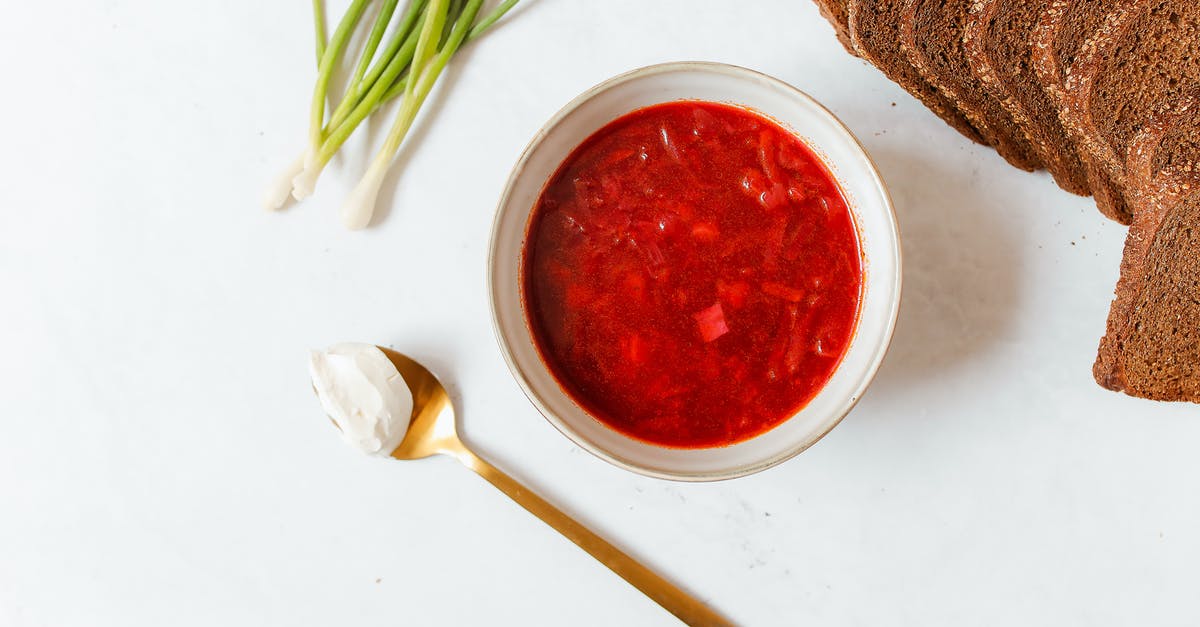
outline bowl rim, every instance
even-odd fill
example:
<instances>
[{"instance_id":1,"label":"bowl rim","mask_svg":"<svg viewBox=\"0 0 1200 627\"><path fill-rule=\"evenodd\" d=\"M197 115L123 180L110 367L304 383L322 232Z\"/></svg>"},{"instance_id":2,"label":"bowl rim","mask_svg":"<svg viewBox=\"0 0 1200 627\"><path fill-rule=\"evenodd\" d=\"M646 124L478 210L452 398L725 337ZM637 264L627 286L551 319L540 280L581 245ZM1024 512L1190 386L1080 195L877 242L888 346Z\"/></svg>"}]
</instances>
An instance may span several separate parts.
<instances>
[{"instance_id":1,"label":"bowl rim","mask_svg":"<svg viewBox=\"0 0 1200 627\"><path fill-rule=\"evenodd\" d=\"M542 125L526 146L510 172L496 208L489 237L487 268L487 285L493 333L509 371L529 401L552 426L576 445L612 465L647 477L684 482L707 482L729 480L754 474L778 465L800 454L828 435L856 406L874 379L892 343L901 305L903 284L903 254L899 225L892 198L875 162L856 135L830 110L804 91L778 78L738 65L707 61L675 61L644 66L614 76L592 86L567 103ZM534 152L559 123L581 106L599 94L622 83L649 76L680 71L712 72L764 81L804 101L826 117L834 130L845 136L864 158L873 186L884 206L891 249L894 253L895 272L891 279L891 287L894 293L880 341L871 353L869 363L843 410L831 419L828 426L807 441L771 457L722 471L690 472L669 472L636 464L612 454L578 434L561 418L547 407L530 385L527 374L515 358L509 345L510 340L502 330L495 281L496 257L500 233L516 183Z\"/></svg>"}]
</instances>

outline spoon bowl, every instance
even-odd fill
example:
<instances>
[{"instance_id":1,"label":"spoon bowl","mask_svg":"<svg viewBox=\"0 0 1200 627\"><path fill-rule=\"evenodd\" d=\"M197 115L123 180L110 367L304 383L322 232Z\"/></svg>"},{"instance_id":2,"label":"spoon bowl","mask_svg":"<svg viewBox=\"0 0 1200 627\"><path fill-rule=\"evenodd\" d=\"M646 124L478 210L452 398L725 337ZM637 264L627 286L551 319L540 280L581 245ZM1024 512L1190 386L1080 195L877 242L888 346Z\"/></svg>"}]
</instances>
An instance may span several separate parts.
<instances>
[{"instance_id":1,"label":"spoon bowl","mask_svg":"<svg viewBox=\"0 0 1200 627\"><path fill-rule=\"evenodd\" d=\"M456 417L453 405L443 385L430 371L418 362L403 354L387 348L379 347L397 369L410 389L413 397L413 412L406 435L398 447L391 453L392 457L402 460L416 460L439 454L457 455L460 450L466 450L456 432Z\"/></svg>"}]
</instances>

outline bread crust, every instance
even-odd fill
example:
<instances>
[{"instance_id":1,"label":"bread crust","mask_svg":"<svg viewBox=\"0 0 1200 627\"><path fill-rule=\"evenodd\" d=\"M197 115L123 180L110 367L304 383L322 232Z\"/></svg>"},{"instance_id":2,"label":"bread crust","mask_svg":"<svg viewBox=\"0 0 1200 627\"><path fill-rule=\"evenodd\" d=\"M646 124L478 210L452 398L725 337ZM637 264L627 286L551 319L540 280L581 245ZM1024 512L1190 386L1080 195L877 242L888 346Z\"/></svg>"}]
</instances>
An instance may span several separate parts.
<instances>
[{"instance_id":1,"label":"bread crust","mask_svg":"<svg viewBox=\"0 0 1200 627\"><path fill-rule=\"evenodd\" d=\"M1169 298L1146 289L1165 266L1195 265L1200 250L1187 251L1190 255L1171 249L1176 222L1186 228L1200 228L1200 173L1196 165L1200 152L1194 150L1166 168L1156 169L1168 135L1182 125L1192 123L1187 132L1195 131L1194 118L1200 111L1200 92L1191 92L1180 99L1174 107L1160 111L1147 122L1130 143L1127 171L1135 217L1126 240L1119 279L1093 370L1094 379L1104 388L1154 400L1200 402L1200 347L1196 351L1180 350L1180 346L1164 346L1170 342L1179 343L1181 320L1189 327L1200 315L1200 294L1192 293L1186 298ZM1188 292L1192 286L1175 285L1176 291ZM1166 325L1172 328L1148 328ZM1200 327L1192 329L1200 335Z\"/></svg>"},{"instance_id":2,"label":"bread crust","mask_svg":"<svg viewBox=\"0 0 1200 627\"><path fill-rule=\"evenodd\" d=\"M1105 138L1098 127L1093 106L1093 97L1102 72L1106 72L1112 60L1110 56L1115 47L1147 11L1152 0L1137 0L1120 6L1110 13L1096 32L1087 40L1075 62L1068 68L1064 78L1063 121L1090 156L1093 162L1104 170L1123 189L1129 190L1125 176L1125 156Z\"/></svg>"},{"instance_id":3,"label":"bread crust","mask_svg":"<svg viewBox=\"0 0 1200 627\"><path fill-rule=\"evenodd\" d=\"M1102 168L1123 191L1136 220L1137 202L1131 195L1136 194L1145 182L1130 180L1126 168L1131 143L1139 131L1153 116L1174 103L1193 85L1200 84L1200 32L1188 32L1200 28L1200 5L1169 0L1132 0L1116 7L1083 47L1064 78L1063 119L1094 164Z\"/></svg>"},{"instance_id":4,"label":"bread crust","mask_svg":"<svg viewBox=\"0 0 1200 627\"><path fill-rule=\"evenodd\" d=\"M858 54L915 97L953 128L973 142L987 144L977 129L950 100L925 80L900 52L895 30L897 26L894 19L889 21L886 16L898 8L902 0L849 0L847 7L849 32L853 47Z\"/></svg>"},{"instance_id":5,"label":"bread crust","mask_svg":"<svg viewBox=\"0 0 1200 627\"><path fill-rule=\"evenodd\" d=\"M1067 70L1087 38L1077 42L1068 36L1066 29L1069 25L1079 28L1081 24L1086 24L1085 15L1079 15L1080 11L1092 11L1091 17L1102 11L1106 16L1108 5L1117 5L1117 0L1085 3L1080 0L1051 0L1034 29L1032 37L1032 64L1041 85L1059 112L1060 121L1083 163L1089 187L1099 209L1103 215L1122 224L1131 224L1133 216L1123 192L1102 167L1093 162L1065 120L1065 79Z\"/></svg>"},{"instance_id":6,"label":"bread crust","mask_svg":"<svg viewBox=\"0 0 1200 627\"><path fill-rule=\"evenodd\" d=\"M954 67L962 64L962 34L971 0L904 0L905 4L900 19L900 45L908 60L926 81L937 88L971 123L989 144L993 145L999 154L1013 166L1026 171L1034 171L1042 165L1024 132L998 102L990 97L970 69Z\"/></svg>"},{"instance_id":7,"label":"bread crust","mask_svg":"<svg viewBox=\"0 0 1200 627\"><path fill-rule=\"evenodd\" d=\"M973 0L962 41L971 67L988 93L1000 103L1030 140L1039 158L1063 190L1079 195L1090 195L1086 169L1059 119L1056 105L1038 82L1032 66L1032 43L1029 37L1049 0Z\"/></svg>"}]
</instances>

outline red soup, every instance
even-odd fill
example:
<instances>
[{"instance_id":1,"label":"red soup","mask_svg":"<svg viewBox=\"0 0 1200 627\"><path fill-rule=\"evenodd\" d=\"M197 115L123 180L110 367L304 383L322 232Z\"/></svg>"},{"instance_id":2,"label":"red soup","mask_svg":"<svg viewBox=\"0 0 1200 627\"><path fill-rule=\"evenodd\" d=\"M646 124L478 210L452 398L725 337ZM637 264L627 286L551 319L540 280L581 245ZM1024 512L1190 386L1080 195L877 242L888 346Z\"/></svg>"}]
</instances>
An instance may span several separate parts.
<instances>
[{"instance_id":1,"label":"red soup","mask_svg":"<svg viewBox=\"0 0 1200 627\"><path fill-rule=\"evenodd\" d=\"M855 224L837 184L815 155L796 137L772 121L745 109L715 103L682 101L639 109L604 126L573 151L546 184L531 215L523 254L522 285L527 320L541 357L567 394L596 419L625 434L657 445L692 448L724 446L751 438L781 423L805 405L828 381L848 347L856 324L862 285L862 263Z\"/></svg>"}]
</instances>

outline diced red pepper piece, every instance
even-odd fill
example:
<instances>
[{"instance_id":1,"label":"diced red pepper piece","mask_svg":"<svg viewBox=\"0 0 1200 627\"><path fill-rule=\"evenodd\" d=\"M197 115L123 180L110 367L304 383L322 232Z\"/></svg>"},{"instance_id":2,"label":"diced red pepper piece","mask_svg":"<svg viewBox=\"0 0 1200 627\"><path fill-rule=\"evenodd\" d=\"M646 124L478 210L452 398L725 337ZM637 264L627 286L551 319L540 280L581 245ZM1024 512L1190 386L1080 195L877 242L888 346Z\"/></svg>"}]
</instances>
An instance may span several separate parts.
<instances>
[{"instance_id":1,"label":"diced red pepper piece","mask_svg":"<svg viewBox=\"0 0 1200 627\"><path fill-rule=\"evenodd\" d=\"M715 340L729 332L723 313L721 305L719 302L708 308L696 313L693 316L697 323L701 337L704 342L710 342Z\"/></svg>"}]
</instances>

